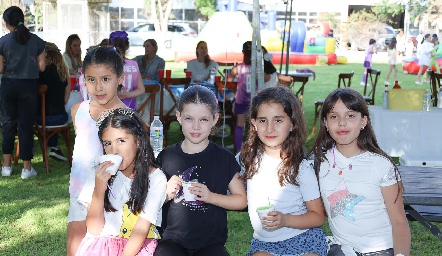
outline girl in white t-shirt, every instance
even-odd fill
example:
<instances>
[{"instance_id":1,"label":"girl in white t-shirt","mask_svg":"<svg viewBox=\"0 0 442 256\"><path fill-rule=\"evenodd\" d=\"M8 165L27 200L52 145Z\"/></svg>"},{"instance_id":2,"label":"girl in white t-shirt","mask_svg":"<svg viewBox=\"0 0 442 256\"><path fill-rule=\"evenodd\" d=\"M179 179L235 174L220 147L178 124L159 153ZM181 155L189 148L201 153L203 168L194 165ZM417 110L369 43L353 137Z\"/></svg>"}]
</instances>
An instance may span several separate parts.
<instances>
[{"instance_id":1,"label":"girl in white t-shirt","mask_svg":"<svg viewBox=\"0 0 442 256\"><path fill-rule=\"evenodd\" d=\"M325 218L324 209L320 197L317 179L313 169L313 163L305 159L303 147L307 137L306 128L301 105L299 101L289 88L281 86L275 86L263 90L251 101L249 115L251 119L247 131L248 139L243 146L238 159L244 169L243 179L247 182L247 194L249 215L254 231L250 249L248 255L326 255L327 247L324 234L320 227L324 224ZM258 215L257 208L271 204L275 209L261 219Z\"/></svg>"},{"instance_id":2,"label":"girl in white t-shirt","mask_svg":"<svg viewBox=\"0 0 442 256\"><path fill-rule=\"evenodd\" d=\"M154 225L160 225L162 219L161 208L165 200L166 182L166 177L160 169L153 167L154 156L143 122L134 111L128 108L120 108L103 112L97 120L98 134L106 154L120 155L123 159L116 174L112 175L106 169L114 164L110 161L106 161L98 166L94 176L90 176L79 196L79 201L86 204L88 209L86 220L87 232L78 249L76 255L97 255L93 252L99 252L99 255L153 255L157 245L158 234Z\"/></svg>"},{"instance_id":3,"label":"girl in white t-shirt","mask_svg":"<svg viewBox=\"0 0 442 256\"><path fill-rule=\"evenodd\" d=\"M410 255L410 232L403 205L403 189L398 170L391 158L379 148L372 126L367 105L361 94L349 88L341 88L334 91L325 99L320 116L321 123L319 132L313 148L313 152L315 156L315 169L318 174L321 194L328 217L328 222L333 235L330 239L331 247L328 256L355 255L377 255L381 256L394 255Z\"/></svg>"}]
</instances>

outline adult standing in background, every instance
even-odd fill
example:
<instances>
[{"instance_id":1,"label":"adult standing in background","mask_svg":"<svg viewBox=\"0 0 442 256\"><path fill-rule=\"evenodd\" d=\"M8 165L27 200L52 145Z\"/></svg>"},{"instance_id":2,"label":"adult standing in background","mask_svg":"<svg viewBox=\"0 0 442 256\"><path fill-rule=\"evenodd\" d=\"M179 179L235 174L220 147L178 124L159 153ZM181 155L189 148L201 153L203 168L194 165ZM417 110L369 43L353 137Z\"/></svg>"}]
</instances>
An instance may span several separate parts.
<instances>
[{"instance_id":1,"label":"adult standing in background","mask_svg":"<svg viewBox=\"0 0 442 256\"><path fill-rule=\"evenodd\" d=\"M218 64L209 57L208 51L208 47L206 41L199 41L196 47L196 56L198 57L187 62L187 71L192 71L192 81L207 81L210 75L210 71L214 68L218 71Z\"/></svg>"},{"instance_id":2,"label":"adult standing in background","mask_svg":"<svg viewBox=\"0 0 442 256\"><path fill-rule=\"evenodd\" d=\"M71 75L76 75L78 71L78 68L82 68L81 51L81 41L78 35L77 34L73 34L68 37L66 41L65 52L63 55L63 57L69 69L70 76Z\"/></svg>"},{"instance_id":3,"label":"adult standing in background","mask_svg":"<svg viewBox=\"0 0 442 256\"><path fill-rule=\"evenodd\" d=\"M11 6L4 11L3 18L9 33L0 38L0 73L3 73L0 89L0 105L2 113L2 147L4 163L2 167L2 176L10 176L12 172L11 162L11 158L18 126L18 135L20 139L20 157L23 161L23 167L21 175L22 179L26 179L38 175L31 165L34 138L33 129L34 119L35 121L38 100L37 87L37 83L39 76L39 71L43 72L46 66L45 61L45 44L43 40L34 34L30 33L29 29L24 26L24 15L21 9L16 6Z\"/></svg>"},{"instance_id":4,"label":"adult standing in background","mask_svg":"<svg viewBox=\"0 0 442 256\"><path fill-rule=\"evenodd\" d=\"M109 39L110 45L116 47L120 52L124 62L124 79L122 85L118 89L118 96L126 106L136 111L136 97L144 93L145 91L144 86L142 82L142 78L136 61L132 60L126 58L125 54L129 47L129 43L128 34L124 31L116 31L111 33Z\"/></svg>"},{"instance_id":5,"label":"adult standing in background","mask_svg":"<svg viewBox=\"0 0 442 256\"><path fill-rule=\"evenodd\" d=\"M162 58L157 55L158 47L157 42L153 39L148 39L142 44L145 49L145 54L137 56L133 59L137 62L142 78L148 80L159 80L158 75L158 69L165 69L165 62Z\"/></svg>"}]
</instances>

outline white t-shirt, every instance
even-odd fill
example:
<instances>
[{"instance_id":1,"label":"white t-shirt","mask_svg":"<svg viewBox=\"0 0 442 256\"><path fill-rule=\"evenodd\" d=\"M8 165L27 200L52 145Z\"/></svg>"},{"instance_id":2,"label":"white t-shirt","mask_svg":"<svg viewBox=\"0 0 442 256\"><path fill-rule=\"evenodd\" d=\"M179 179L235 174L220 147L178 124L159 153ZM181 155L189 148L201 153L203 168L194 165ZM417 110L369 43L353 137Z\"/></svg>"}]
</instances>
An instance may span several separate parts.
<instances>
[{"instance_id":1,"label":"white t-shirt","mask_svg":"<svg viewBox=\"0 0 442 256\"><path fill-rule=\"evenodd\" d=\"M282 241L298 235L306 231L298 229L284 227L276 230L269 231L263 228L259 217L256 211L256 208L270 204L274 206L275 210L285 214L300 215L308 212L304 201L310 201L320 197L317 179L312 166L312 161L303 160L299 167L299 172L296 180L300 186L290 184L280 187L278 175L278 167L281 163L281 159L271 157L264 153L261 162L259 170L251 179L247 180L247 189L248 209L250 220L254 230L253 237L261 241L270 242Z\"/></svg>"},{"instance_id":2,"label":"white t-shirt","mask_svg":"<svg viewBox=\"0 0 442 256\"><path fill-rule=\"evenodd\" d=\"M328 221L330 228L337 243L342 245L342 250L357 251L362 253L373 252L387 249L393 247L392 227L381 191L381 187L386 187L397 183L393 164L386 158L370 152L366 152L350 158L346 158L335 147L333 157L333 149L329 150L326 155L327 161L323 162L320 167L319 178L320 189L325 209L328 215ZM333 167L335 160L336 162L335 167ZM350 171L350 163L352 167Z\"/></svg>"},{"instance_id":3,"label":"white t-shirt","mask_svg":"<svg viewBox=\"0 0 442 256\"><path fill-rule=\"evenodd\" d=\"M218 65L215 61L211 60L210 65L206 68L205 64L203 61L202 63L197 60L198 59L194 59L187 62L187 70L192 72L192 81L194 81L198 79L198 75L202 75L203 77L203 81L206 81L210 74L210 70L215 67L217 71L218 69Z\"/></svg>"},{"instance_id":4,"label":"white t-shirt","mask_svg":"<svg viewBox=\"0 0 442 256\"><path fill-rule=\"evenodd\" d=\"M259 91L260 91L269 87L272 87L277 85L278 81L278 74L279 73L275 72L274 73L270 75L270 77L269 81L263 83L265 84L262 87L262 89L260 86Z\"/></svg>"},{"instance_id":5,"label":"white t-shirt","mask_svg":"<svg viewBox=\"0 0 442 256\"><path fill-rule=\"evenodd\" d=\"M112 192L115 196L115 198L111 195L109 196L110 202L117 211L113 212L108 212L104 211L105 224L99 236L118 236L120 233L120 229L123 224L123 208L129 199L129 195L132 179L128 178L119 170L112 185ZM166 194L166 187L167 179L164 173L159 169L157 169L149 174L149 188L148 193L143 210L140 212L139 217L146 219L152 224L156 226L161 226L162 218L162 206L165 200ZM95 172L91 172L94 174L90 175L80 194L78 200L85 205L90 204L95 185ZM88 232L87 236L91 236Z\"/></svg>"}]
</instances>

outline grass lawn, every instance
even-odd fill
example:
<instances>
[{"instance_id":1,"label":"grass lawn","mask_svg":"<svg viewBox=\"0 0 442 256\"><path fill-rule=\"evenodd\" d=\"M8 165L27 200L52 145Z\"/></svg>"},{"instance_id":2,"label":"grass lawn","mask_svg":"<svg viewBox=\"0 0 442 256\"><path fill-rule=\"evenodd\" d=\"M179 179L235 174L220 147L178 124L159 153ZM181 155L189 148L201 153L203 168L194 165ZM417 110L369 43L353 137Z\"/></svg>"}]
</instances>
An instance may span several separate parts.
<instances>
[{"instance_id":1,"label":"grass lawn","mask_svg":"<svg viewBox=\"0 0 442 256\"><path fill-rule=\"evenodd\" d=\"M29 180L20 179L21 161L18 166L14 167L12 177L0 177L0 248L0 255L65 255L66 225L69 202L68 184L70 170L67 163L50 160L50 174L45 173L40 149L36 140L36 150L33 164L39 175ZM362 92L363 87L359 85L363 70L362 63L353 64L328 66L307 66L316 72L317 77L314 82L311 78L306 86L303 105L310 132L314 116L314 100L323 98L337 86L338 73L355 71L352 88ZM252 231L247 212L229 212L229 237L227 243L227 247L231 255L243 255L249 250L249 243L252 236ZM417 222L411 221L410 225L412 236L412 255L442 255L442 242ZM384 64L375 63L373 67L382 71L376 94L376 105L382 105L383 83L388 66ZM414 81L416 76L399 73L398 77L403 88L416 88ZM172 76L179 77L184 75L183 70L186 64L178 63L166 63L166 69L172 69ZM182 135L176 122L169 132L169 143L174 143L182 139ZM313 142L315 135L310 135L306 146L308 150ZM224 143L226 145L232 144L232 138L228 137ZM442 223L437 223L438 228L442 230ZM330 234L326 224L323 229ZM429 84L418 86L424 89ZM302 66L292 66L289 68L294 69ZM218 138L216 143L222 143ZM61 138L60 145L64 145Z\"/></svg>"}]
</instances>

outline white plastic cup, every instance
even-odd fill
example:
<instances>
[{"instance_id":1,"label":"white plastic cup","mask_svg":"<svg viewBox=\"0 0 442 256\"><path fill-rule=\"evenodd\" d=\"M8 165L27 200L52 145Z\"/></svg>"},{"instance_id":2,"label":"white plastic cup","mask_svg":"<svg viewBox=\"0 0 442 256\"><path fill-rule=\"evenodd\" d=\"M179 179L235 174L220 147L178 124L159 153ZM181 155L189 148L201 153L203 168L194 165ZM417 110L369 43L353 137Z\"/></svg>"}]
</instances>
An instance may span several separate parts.
<instances>
[{"instance_id":1,"label":"white plastic cup","mask_svg":"<svg viewBox=\"0 0 442 256\"><path fill-rule=\"evenodd\" d=\"M189 202L194 201L196 201L195 196L197 195L192 194L189 190L189 188L193 185L191 184L196 184L197 182L192 181L190 182L182 182L183 191L184 195L184 200Z\"/></svg>"},{"instance_id":2,"label":"white plastic cup","mask_svg":"<svg viewBox=\"0 0 442 256\"><path fill-rule=\"evenodd\" d=\"M267 206L262 206L257 208L256 210L260 219L262 220L262 218L268 216L268 213L274 211L274 206L272 205L265 205Z\"/></svg>"},{"instance_id":3,"label":"white plastic cup","mask_svg":"<svg viewBox=\"0 0 442 256\"><path fill-rule=\"evenodd\" d=\"M115 175L119 168L123 159L121 156L112 154L106 154L108 155L103 155L99 157L99 163L102 164L103 162L110 161L114 164L106 169L106 171L110 173L111 175Z\"/></svg>"}]
</instances>

